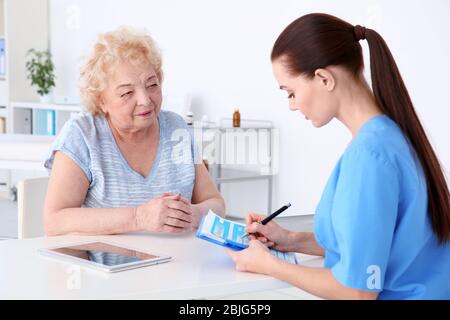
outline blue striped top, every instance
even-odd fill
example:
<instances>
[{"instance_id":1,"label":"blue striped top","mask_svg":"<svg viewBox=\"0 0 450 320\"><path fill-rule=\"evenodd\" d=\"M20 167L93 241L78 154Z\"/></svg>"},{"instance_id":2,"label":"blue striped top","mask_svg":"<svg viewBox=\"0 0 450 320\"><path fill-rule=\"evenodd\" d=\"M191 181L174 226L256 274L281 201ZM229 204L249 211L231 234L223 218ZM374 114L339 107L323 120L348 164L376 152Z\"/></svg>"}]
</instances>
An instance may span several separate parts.
<instances>
[{"instance_id":1,"label":"blue striped top","mask_svg":"<svg viewBox=\"0 0 450 320\"><path fill-rule=\"evenodd\" d=\"M75 162L82 169L90 183L83 207L102 208L135 207L147 202L165 192L177 192L191 201L195 175L195 164L199 160L192 133L181 116L169 111L161 111L158 116L160 127L160 139L156 156L149 174L145 177L133 170L126 161L117 144L107 121L103 115L94 116L89 113L81 113L73 117L65 124L60 133L52 145L44 165L50 173L52 167L55 151L61 151Z\"/></svg>"}]
</instances>

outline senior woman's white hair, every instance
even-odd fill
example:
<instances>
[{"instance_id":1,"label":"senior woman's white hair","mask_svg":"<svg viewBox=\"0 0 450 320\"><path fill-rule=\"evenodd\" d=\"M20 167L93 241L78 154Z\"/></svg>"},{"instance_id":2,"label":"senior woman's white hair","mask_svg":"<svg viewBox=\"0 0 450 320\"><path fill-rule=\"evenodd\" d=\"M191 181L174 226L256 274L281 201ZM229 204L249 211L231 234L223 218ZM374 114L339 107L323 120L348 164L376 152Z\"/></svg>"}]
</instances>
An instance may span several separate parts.
<instances>
[{"instance_id":1,"label":"senior woman's white hair","mask_svg":"<svg viewBox=\"0 0 450 320\"><path fill-rule=\"evenodd\" d=\"M102 92L106 87L108 79L111 75L111 72L117 64L125 62L130 62L134 63L147 62L153 67L161 84L163 79L162 62L160 51L152 37L145 31L139 31L126 26L122 26L116 30L100 34L90 54L89 54L81 68L80 75L80 94L85 110L92 113L93 115L97 115L102 112L98 102Z\"/></svg>"}]
</instances>

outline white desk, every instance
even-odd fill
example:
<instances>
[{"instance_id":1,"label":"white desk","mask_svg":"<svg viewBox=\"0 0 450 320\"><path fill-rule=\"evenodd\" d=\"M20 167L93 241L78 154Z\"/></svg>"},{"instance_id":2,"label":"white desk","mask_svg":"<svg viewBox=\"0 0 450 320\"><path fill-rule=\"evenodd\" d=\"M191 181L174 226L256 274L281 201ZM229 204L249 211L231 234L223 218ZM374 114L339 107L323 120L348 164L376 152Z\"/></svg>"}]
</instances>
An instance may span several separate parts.
<instances>
[{"instance_id":1,"label":"white desk","mask_svg":"<svg viewBox=\"0 0 450 320\"><path fill-rule=\"evenodd\" d=\"M267 276L236 271L234 264L223 248L196 238L191 233L179 236L168 235L128 234L126 235L85 237L71 236L0 241L0 299L193 299L223 297L243 293L286 288L291 286L286 283ZM37 253L37 248L92 240L107 240L144 250L164 253L174 257L172 262L112 274L108 274L82 267L78 270L68 263L42 256ZM317 267L323 265L323 259L316 257L300 255L304 265ZM79 274L79 288L74 287L73 278Z\"/></svg>"}]
</instances>

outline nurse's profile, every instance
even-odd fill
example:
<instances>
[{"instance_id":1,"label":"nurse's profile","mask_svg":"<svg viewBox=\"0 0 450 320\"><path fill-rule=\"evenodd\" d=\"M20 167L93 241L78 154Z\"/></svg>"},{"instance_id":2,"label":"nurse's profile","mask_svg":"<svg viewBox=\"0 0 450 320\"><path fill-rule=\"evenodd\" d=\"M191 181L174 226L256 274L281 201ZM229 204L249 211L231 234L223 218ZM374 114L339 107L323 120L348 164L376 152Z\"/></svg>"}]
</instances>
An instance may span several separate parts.
<instances>
[{"instance_id":1,"label":"nurse's profile","mask_svg":"<svg viewBox=\"0 0 450 320\"><path fill-rule=\"evenodd\" d=\"M419 120L394 59L382 37L374 30L350 24L338 18L324 14L308 14L292 22L280 35L274 45L271 56L274 75L282 90L287 90L290 110L299 111L316 127L322 127L336 117L351 133L353 138L337 163L328 181L316 210L314 233L287 231L272 221L266 225L258 224L265 216L250 213L246 219L251 240L249 248L238 252L229 251L238 270L267 274L292 284L319 297L333 299L450 299L450 195L443 170ZM266 247L326 257L324 268L311 268L287 263L270 254ZM372 89L363 77L363 59L360 40L367 40L369 46Z\"/></svg>"}]
</instances>

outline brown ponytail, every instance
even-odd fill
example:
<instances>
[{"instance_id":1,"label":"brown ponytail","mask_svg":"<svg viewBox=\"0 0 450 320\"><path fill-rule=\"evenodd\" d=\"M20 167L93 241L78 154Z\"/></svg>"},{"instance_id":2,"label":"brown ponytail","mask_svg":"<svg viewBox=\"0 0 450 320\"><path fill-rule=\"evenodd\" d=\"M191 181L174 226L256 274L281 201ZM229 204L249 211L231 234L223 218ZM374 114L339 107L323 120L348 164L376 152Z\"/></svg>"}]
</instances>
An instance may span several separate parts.
<instances>
[{"instance_id":1,"label":"brown ponytail","mask_svg":"<svg viewBox=\"0 0 450 320\"><path fill-rule=\"evenodd\" d=\"M360 77L364 66L361 46L358 41L365 38L368 42L370 53L370 57L372 88L375 98L382 112L396 122L410 142L416 153L423 168L427 183L428 201L428 212L433 230L440 244L450 243L450 198L448 186L441 166L415 111L410 97L391 52L383 39L376 31L359 26L354 26L340 19L330 15L313 13L306 15L292 22L280 35L274 45L271 56L272 61L282 58L288 69L293 75L305 75L312 78L316 69L332 65L340 65L348 69L356 78Z\"/></svg>"}]
</instances>

